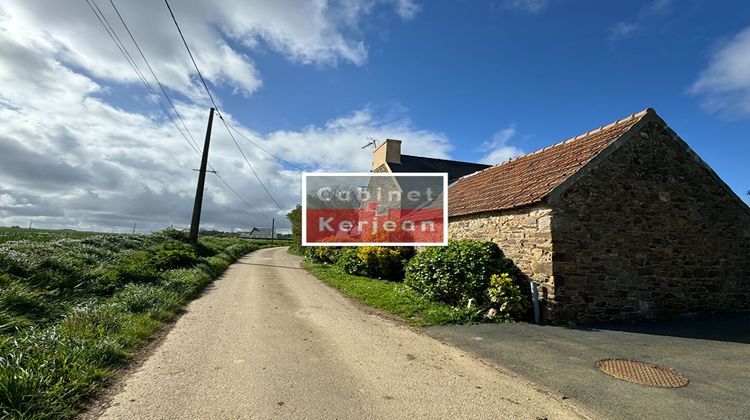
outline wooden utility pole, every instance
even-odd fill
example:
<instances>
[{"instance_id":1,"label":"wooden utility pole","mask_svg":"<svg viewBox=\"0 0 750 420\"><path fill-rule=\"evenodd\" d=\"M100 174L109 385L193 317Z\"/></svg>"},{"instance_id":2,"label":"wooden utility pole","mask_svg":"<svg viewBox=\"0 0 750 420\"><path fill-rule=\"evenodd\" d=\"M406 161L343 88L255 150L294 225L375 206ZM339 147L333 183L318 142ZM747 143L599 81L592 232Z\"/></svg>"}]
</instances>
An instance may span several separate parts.
<instances>
[{"instance_id":1,"label":"wooden utility pole","mask_svg":"<svg viewBox=\"0 0 750 420\"><path fill-rule=\"evenodd\" d=\"M189 240L193 245L197 244L199 230L205 179L207 169L210 140L214 113L215 109L212 107L210 110L208 123L206 131L201 163L192 217L191 227L189 235Z\"/></svg>"},{"instance_id":2,"label":"wooden utility pole","mask_svg":"<svg viewBox=\"0 0 750 420\"><path fill-rule=\"evenodd\" d=\"M132 233L135 234L136 228L136 226L137 222L134 222L133 230Z\"/></svg>"},{"instance_id":3,"label":"wooden utility pole","mask_svg":"<svg viewBox=\"0 0 750 420\"><path fill-rule=\"evenodd\" d=\"M272 218L271 236L271 237L272 242L275 238L275 218Z\"/></svg>"}]
</instances>

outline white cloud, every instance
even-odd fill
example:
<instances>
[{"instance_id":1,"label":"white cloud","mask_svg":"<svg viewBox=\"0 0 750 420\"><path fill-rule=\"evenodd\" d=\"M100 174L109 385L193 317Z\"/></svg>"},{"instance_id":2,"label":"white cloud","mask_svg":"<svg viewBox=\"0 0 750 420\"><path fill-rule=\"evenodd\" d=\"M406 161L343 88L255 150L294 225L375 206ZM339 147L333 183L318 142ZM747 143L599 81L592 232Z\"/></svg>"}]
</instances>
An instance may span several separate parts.
<instances>
[{"instance_id":1,"label":"white cloud","mask_svg":"<svg viewBox=\"0 0 750 420\"><path fill-rule=\"evenodd\" d=\"M421 6L412 0L396 0L396 11L402 18L407 20L412 19L421 11Z\"/></svg>"},{"instance_id":2,"label":"white cloud","mask_svg":"<svg viewBox=\"0 0 750 420\"><path fill-rule=\"evenodd\" d=\"M723 44L712 56L707 67L701 73L690 89L690 93L703 95L705 99L705 106L710 110L716 112L723 112L736 115L750 115L750 27L748 27Z\"/></svg>"},{"instance_id":3,"label":"white cloud","mask_svg":"<svg viewBox=\"0 0 750 420\"><path fill-rule=\"evenodd\" d=\"M502 7L509 10L519 13L533 14L537 14L547 9L550 4L551 0L502 0Z\"/></svg>"},{"instance_id":4,"label":"white cloud","mask_svg":"<svg viewBox=\"0 0 750 420\"><path fill-rule=\"evenodd\" d=\"M610 42L614 42L632 37L639 33L644 32L648 26L650 22L656 18L670 14L672 12L673 0L652 0L640 8L634 18L629 21L620 21L616 23L609 28L609 38Z\"/></svg>"},{"instance_id":5,"label":"white cloud","mask_svg":"<svg viewBox=\"0 0 750 420\"><path fill-rule=\"evenodd\" d=\"M612 25L609 29L609 39L612 41L622 39L629 37L635 33L639 28L638 24L631 22L626 22L622 21Z\"/></svg>"},{"instance_id":6,"label":"white cloud","mask_svg":"<svg viewBox=\"0 0 750 420\"><path fill-rule=\"evenodd\" d=\"M495 133L490 141L484 142L480 147L480 151L485 152L484 156L480 159L480 163L489 164L495 164L500 163L509 159L523 154L523 152L520 148L508 144L509 141L516 136L517 132L516 128L512 125Z\"/></svg>"},{"instance_id":7,"label":"white cloud","mask_svg":"<svg viewBox=\"0 0 750 420\"><path fill-rule=\"evenodd\" d=\"M282 0L223 0L219 1L183 0L171 4L193 50L201 52L196 57L203 75L213 83L232 87L244 94L255 92L263 83L252 58L238 49L239 45L255 50L269 48L298 63L333 65L340 61L361 65L367 60L367 50L363 42L356 36L358 23L379 3L391 3L396 13L406 19L413 18L420 8L409 0L358 0L345 2ZM137 83L138 79L85 2L34 1L12 0L3 3L0 13L3 17L3 28L7 35L17 36L68 64L83 68L100 78L118 82ZM203 93L194 82L195 74L165 6L161 1L119 1L115 3L159 76L166 85L194 99L201 98ZM97 4L137 62L145 68L126 32L108 1L98 0Z\"/></svg>"},{"instance_id":8,"label":"white cloud","mask_svg":"<svg viewBox=\"0 0 750 420\"><path fill-rule=\"evenodd\" d=\"M371 149L361 149L369 137L380 139L394 138L403 140L403 153L443 158L447 158L450 147L449 141L444 134L413 128L409 119L404 117L393 120L379 120L370 109L363 109L346 116L333 119L321 127L310 126L298 131L278 131L270 134L268 140L282 151L285 156L289 156L298 161L306 161L320 169L329 170L368 171L371 167L372 153ZM314 154L309 150L315 150Z\"/></svg>"},{"instance_id":9,"label":"white cloud","mask_svg":"<svg viewBox=\"0 0 750 420\"><path fill-rule=\"evenodd\" d=\"M170 224L184 226L189 222L199 158L164 116L118 107L111 92L123 84L135 87L142 96L142 86L84 2L6 1L0 7L0 122L3 128L0 143L0 225L18 225L33 220L35 226L89 229L131 228L136 221L140 229L159 229ZM356 31L348 31L378 4L393 8L404 19L412 17L419 10L411 2L362 0L357 2L238 1L210 2L187 0L172 5L209 81L249 95L261 85L260 76L249 55L267 47L299 63L334 64L340 60L360 64L366 59L366 49ZM444 135L414 128L404 112L385 120L368 108L297 130L277 131L256 141L300 166L368 170L371 151L359 149L367 136L404 138L406 151L446 157L450 145ZM167 12L159 2L118 1L118 5L162 81L185 96L174 95L175 104L192 133L201 141L207 115L205 101ZM277 209L266 196L218 120L214 122L210 161L254 209L228 191L212 174L208 177L203 215L204 227L235 228L269 224L271 216L284 226L286 211ZM299 201L299 175L238 137L252 165L285 210ZM103 0L97 1L114 26L119 21ZM247 134L258 136L225 111L224 116ZM122 29L119 37L128 41Z\"/></svg>"},{"instance_id":10,"label":"white cloud","mask_svg":"<svg viewBox=\"0 0 750 420\"><path fill-rule=\"evenodd\" d=\"M28 204L24 204L18 203L16 199L12 195L5 193L0 193L0 208L12 208L28 206Z\"/></svg>"}]
</instances>

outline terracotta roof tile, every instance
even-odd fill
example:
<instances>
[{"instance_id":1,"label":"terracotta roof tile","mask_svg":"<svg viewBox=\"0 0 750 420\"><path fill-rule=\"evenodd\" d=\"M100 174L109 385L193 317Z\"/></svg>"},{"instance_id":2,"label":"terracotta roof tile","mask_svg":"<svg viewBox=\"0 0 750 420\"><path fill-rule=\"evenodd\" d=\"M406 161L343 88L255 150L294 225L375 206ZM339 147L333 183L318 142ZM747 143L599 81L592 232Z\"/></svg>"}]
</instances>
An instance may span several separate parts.
<instances>
[{"instance_id":1,"label":"terracotta roof tile","mask_svg":"<svg viewBox=\"0 0 750 420\"><path fill-rule=\"evenodd\" d=\"M449 188L449 216L457 216L513 208L541 202L552 190L580 169L644 117L650 111L648 109L631 116L562 142L522 156L460 178Z\"/></svg>"}]
</instances>

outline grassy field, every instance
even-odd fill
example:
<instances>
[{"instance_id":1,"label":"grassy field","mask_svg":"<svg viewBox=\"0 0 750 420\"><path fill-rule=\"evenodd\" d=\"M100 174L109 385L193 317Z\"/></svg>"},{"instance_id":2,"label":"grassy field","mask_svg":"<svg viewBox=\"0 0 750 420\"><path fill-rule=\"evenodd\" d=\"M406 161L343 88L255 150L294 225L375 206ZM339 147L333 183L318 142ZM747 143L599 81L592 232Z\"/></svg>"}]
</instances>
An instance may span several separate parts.
<instances>
[{"instance_id":1,"label":"grassy field","mask_svg":"<svg viewBox=\"0 0 750 420\"><path fill-rule=\"evenodd\" d=\"M15 241L24 240L34 242L50 242L62 239L80 239L96 235L105 235L102 233L67 230L28 229L22 228L16 228L0 227L0 244L11 241Z\"/></svg>"},{"instance_id":2,"label":"grassy field","mask_svg":"<svg viewBox=\"0 0 750 420\"><path fill-rule=\"evenodd\" d=\"M252 241L231 237L202 237L196 249L187 244L184 232L168 231L147 235L128 235L1 228L0 233L0 418L69 418L74 416L86 400L151 337L158 328L240 256L263 247L282 245L278 242Z\"/></svg>"},{"instance_id":3,"label":"grassy field","mask_svg":"<svg viewBox=\"0 0 750 420\"><path fill-rule=\"evenodd\" d=\"M461 324L479 322L482 318L482 312L475 310L462 308L458 309L446 304L428 300L415 292L405 287L402 283L345 274L338 266L304 262L303 266L317 278L347 295L369 306L389 312L412 326L425 327L434 325Z\"/></svg>"}]
</instances>

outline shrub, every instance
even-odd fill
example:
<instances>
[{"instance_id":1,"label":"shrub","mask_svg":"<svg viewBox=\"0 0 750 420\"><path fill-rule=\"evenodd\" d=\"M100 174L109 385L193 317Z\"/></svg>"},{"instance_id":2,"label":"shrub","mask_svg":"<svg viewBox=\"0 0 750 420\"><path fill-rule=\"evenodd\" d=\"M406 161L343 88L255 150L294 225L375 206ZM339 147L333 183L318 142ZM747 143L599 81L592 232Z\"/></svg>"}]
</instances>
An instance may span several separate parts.
<instances>
[{"instance_id":1,"label":"shrub","mask_svg":"<svg viewBox=\"0 0 750 420\"><path fill-rule=\"evenodd\" d=\"M287 214L287 218L290 222L292 227L292 243L289 248L289 252L296 255L303 255L304 250L301 244L302 230L301 221L301 217L302 213L301 206L298 204L295 209L291 211Z\"/></svg>"},{"instance_id":2,"label":"shrub","mask_svg":"<svg viewBox=\"0 0 750 420\"><path fill-rule=\"evenodd\" d=\"M365 276L367 275L367 267L358 254L358 249L353 247L348 247L341 250L338 257L337 266L343 271L348 274L354 275Z\"/></svg>"},{"instance_id":3,"label":"shrub","mask_svg":"<svg viewBox=\"0 0 750 420\"><path fill-rule=\"evenodd\" d=\"M383 247L365 246L359 247L357 253L360 260L365 264L368 276L378 278L393 280L402 280L404 273L404 266L406 262L413 254L412 248L404 247Z\"/></svg>"},{"instance_id":4,"label":"shrub","mask_svg":"<svg viewBox=\"0 0 750 420\"><path fill-rule=\"evenodd\" d=\"M414 253L413 249L409 247L387 247L363 246L355 248L347 248L339 252L338 265L344 272L349 274L363 276L392 280L399 280L403 279L404 267L405 263Z\"/></svg>"},{"instance_id":5,"label":"shrub","mask_svg":"<svg viewBox=\"0 0 750 420\"><path fill-rule=\"evenodd\" d=\"M490 284L487 290L487 294L492 306L497 310L500 318L509 320L513 319L517 319L523 316L526 310L526 301L520 287L514 281L506 272L499 275L493 274L490 279Z\"/></svg>"},{"instance_id":6,"label":"shrub","mask_svg":"<svg viewBox=\"0 0 750 420\"><path fill-rule=\"evenodd\" d=\"M479 304L486 301L485 292L489 285L491 275L500 273L510 263L496 244L491 242L462 241L450 241L446 247L431 247L419 253L410 260L406 267L405 282L407 286L431 299L441 301L453 305L465 305L469 299L476 299Z\"/></svg>"},{"instance_id":7,"label":"shrub","mask_svg":"<svg viewBox=\"0 0 750 420\"><path fill-rule=\"evenodd\" d=\"M309 261L317 263L331 264L335 264L339 257L341 249L336 247L321 246L317 247L303 247L305 258Z\"/></svg>"}]
</instances>

